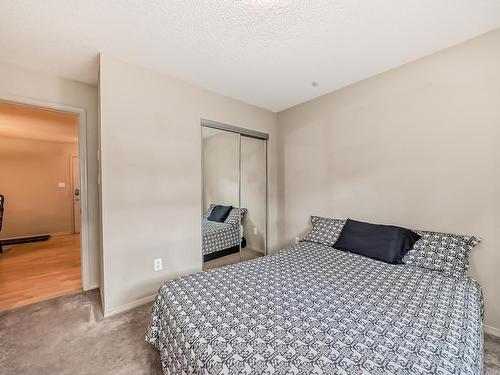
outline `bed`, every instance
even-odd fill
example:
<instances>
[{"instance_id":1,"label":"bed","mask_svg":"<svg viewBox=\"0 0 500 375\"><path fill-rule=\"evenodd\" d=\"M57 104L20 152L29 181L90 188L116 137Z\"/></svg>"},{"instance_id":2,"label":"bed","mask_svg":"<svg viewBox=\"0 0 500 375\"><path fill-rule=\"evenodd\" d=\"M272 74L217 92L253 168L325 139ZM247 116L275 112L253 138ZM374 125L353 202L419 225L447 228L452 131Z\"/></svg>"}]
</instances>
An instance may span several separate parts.
<instances>
[{"instance_id":1,"label":"bed","mask_svg":"<svg viewBox=\"0 0 500 375\"><path fill-rule=\"evenodd\" d=\"M439 272L404 264L393 265L313 242L300 242L273 255L172 280L160 287L154 305L145 340L158 348L165 374L407 374L482 374L483 358L482 314L483 302L480 286L469 277L454 278Z\"/></svg>"},{"instance_id":2,"label":"bed","mask_svg":"<svg viewBox=\"0 0 500 375\"><path fill-rule=\"evenodd\" d=\"M242 218L247 209L242 208L241 211L234 207L225 221L226 222L219 222L211 221L207 219L215 205L211 205L202 219L202 251L204 258L204 262L222 256L227 255L231 253L238 252L241 240L240 217Z\"/></svg>"}]
</instances>

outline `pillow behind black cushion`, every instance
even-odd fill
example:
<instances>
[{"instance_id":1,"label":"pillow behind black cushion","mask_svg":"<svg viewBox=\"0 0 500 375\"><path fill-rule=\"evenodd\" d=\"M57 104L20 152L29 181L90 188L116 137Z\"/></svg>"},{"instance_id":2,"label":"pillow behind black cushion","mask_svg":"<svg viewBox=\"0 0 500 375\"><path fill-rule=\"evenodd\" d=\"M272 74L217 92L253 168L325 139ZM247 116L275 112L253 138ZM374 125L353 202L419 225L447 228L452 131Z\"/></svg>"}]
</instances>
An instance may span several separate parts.
<instances>
[{"instance_id":1,"label":"pillow behind black cushion","mask_svg":"<svg viewBox=\"0 0 500 375\"><path fill-rule=\"evenodd\" d=\"M388 263L395 264L403 264L402 259L406 254L421 237L409 229L390 225L380 225L357 221L348 219L345 224L336 243L333 246L334 248L362 255Z\"/></svg>"},{"instance_id":2,"label":"pillow behind black cushion","mask_svg":"<svg viewBox=\"0 0 500 375\"><path fill-rule=\"evenodd\" d=\"M225 220L228 216L232 208L232 206L228 206L216 205L211 212L207 219L211 221L220 222L224 222Z\"/></svg>"}]
</instances>

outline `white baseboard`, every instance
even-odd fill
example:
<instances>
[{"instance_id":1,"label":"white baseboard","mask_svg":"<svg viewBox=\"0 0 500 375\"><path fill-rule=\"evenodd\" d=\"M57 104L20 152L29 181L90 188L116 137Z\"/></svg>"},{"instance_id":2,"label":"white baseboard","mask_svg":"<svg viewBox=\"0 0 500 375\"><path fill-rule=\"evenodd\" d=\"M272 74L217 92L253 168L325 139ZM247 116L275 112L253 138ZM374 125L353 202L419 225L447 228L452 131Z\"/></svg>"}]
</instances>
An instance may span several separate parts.
<instances>
[{"instance_id":1,"label":"white baseboard","mask_svg":"<svg viewBox=\"0 0 500 375\"><path fill-rule=\"evenodd\" d=\"M84 287L84 291L87 291L99 288L99 285L97 284L91 284L86 290Z\"/></svg>"},{"instance_id":2,"label":"white baseboard","mask_svg":"<svg viewBox=\"0 0 500 375\"><path fill-rule=\"evenodd\" d=\"M53 233L49 233L49 235L54 236L58 236L65 235L76 234L72 232L55 232Z\"/></svg>"},{"instance_id":3,"label":"white baseboard","mask_svg":"<svg viewBox=\"0 0 500 375\"><path fill-rule=\"evenodd\" d=\"M128 311L132 309L143 305L149 303L153 302L156 296L156 292L154 295L147 296L143 298L137 300L120 306L108 309L104 312L104 318L108 318L108 317Z\"/></svg>"},{"instance_id":4,"label":"white baseboard","mask_svg":"<svg viewBox=\"0 0 500 375\"><path fill-rule=\"evenodd\" d=\"M484 332L492 335L498 337L500 337L500 329L498 328L486 325L484 325L483 328L484 328Z\"/></svg>"}]
</instances>

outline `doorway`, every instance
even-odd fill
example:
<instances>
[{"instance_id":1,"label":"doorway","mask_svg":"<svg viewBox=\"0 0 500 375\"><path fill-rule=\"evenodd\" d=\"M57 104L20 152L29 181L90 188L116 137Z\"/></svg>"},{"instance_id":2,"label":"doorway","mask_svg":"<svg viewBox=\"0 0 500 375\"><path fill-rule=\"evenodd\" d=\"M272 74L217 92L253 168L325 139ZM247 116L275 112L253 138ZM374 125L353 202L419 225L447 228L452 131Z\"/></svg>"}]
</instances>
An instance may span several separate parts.
<instances>
[{"instance_id":1,"label":"doorway","mask_svg":"<svg viewBox=\"0 0 500 375\"><path fill-rule=\"evenodd\" d=\"M81 223L80 194L80 117L79 113L11 102L0 101L0 168L2 175L0 182L0 194L4 197L2 226L0 230L0 240L3 252L0 256L0 311L14 308L83 290L82 255L80 232Z\"/></svg>"}]
</instances>

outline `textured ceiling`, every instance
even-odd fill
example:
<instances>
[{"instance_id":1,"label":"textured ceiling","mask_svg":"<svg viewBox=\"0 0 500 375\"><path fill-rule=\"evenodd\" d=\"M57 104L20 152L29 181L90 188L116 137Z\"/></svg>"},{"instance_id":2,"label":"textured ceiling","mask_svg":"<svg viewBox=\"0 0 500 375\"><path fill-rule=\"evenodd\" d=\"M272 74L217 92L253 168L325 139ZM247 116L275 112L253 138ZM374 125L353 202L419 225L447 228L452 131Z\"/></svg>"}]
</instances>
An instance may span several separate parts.
<instances>
[{"instance_id":1,"label":"textured ceiling","mask_svg":"<svg viewBox=\"0 0 500 375\"><path fill-rule=\"evenodd\" d=\"M281 110L468 39L485 32L500 27L500 0L494 0L246 0L178 1L158 0L1 0L0 5L0 60L66 77L95 84L97 75L97 54L101 52L172 75L222 94L275 111Z\"/></svg>"},{"instance_id":2,"label":"textured ceiling","mask_svg":"<svg viewBox=\"0 0 500 375\"><path fill-rule=\"evenodd\" d=\"M18 138L48 141L76 143L78 140L78 116L74 114L29 107L0 102L0 136Z\"/></svg>"}]
</instances>

